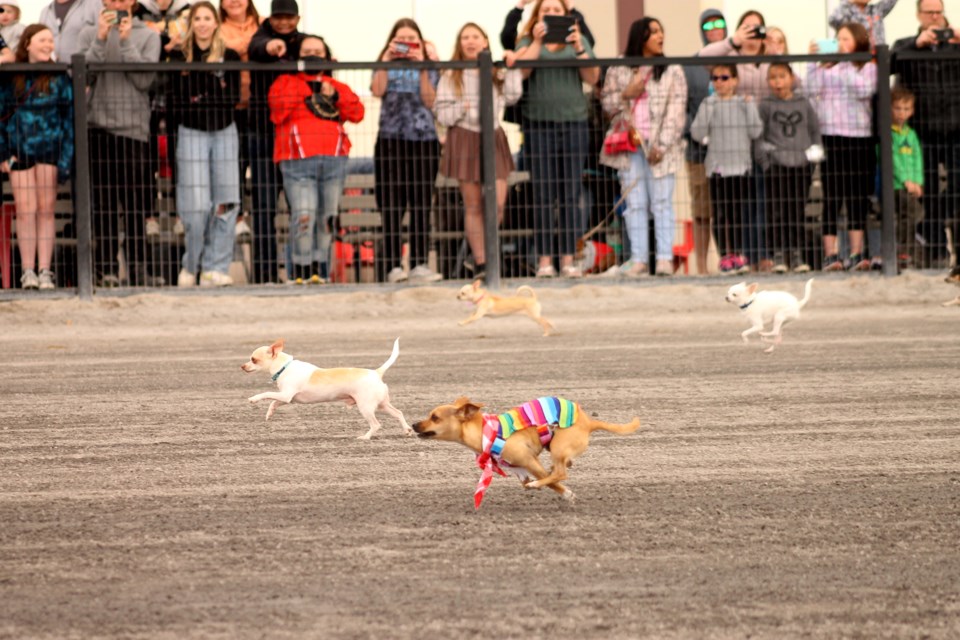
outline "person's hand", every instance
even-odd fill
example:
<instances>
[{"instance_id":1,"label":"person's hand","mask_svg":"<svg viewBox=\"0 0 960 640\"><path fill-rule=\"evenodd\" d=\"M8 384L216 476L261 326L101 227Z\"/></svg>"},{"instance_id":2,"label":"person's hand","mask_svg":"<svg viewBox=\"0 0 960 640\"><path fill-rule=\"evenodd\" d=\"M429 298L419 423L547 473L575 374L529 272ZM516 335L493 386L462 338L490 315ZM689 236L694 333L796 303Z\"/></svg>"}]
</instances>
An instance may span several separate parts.
<instances>
[{"instance_id":1,"label":"person's hand","mask_svg":"<svg viewBox=\"0 0 960 640\"><path fill-rule=\"evenodd\" d=\"M504 61L505 65L509 68L513 67L518 57L515 51L509 50L504 50Z\"/></svg>"},{"instance_id":2,"label":"person's hand","mask_svg":"<svg viewBox=\"0 0 960 640\"><path fill-rule=\"evenodd\" d=\"M439 61L439 55L433 42L429 41L424 41L423 46L427 59L434 61Z\"/></svg>"},{"instance_id":3,"label":"person's hand","mask_svg":"<svg viewBox=\"0 0 960 640\"><path fill-rule=\"evenodd\" d=\"M425 50L424 43L421 43L421 46L410 49L406 57L410 60L415 61L424 61L425 57L424 58Z\"/></svg>"},{"instance_id":4,"label":"person's hand","mask_svg":"<svg viewBox=\"0 0 960 640\"><path fill-rule=\"evenodd\" d=\"M321 87L321 95L328 97L332 97L336 92L336 90L331 82L323 81Z\"/></svg>"},{"instance_id":5,"label":"person's hand","mask_svg":"<svg viewBox=\"0 0 960 640\"><path fill-rule=\"evenodd\" d=\"M535 24L531 34L534 40L535 41L542 44L543 39L547 32L547 27L545 23L541 20Z\"/></svg>"},{"instance_id":6,"label":"person's hand","mask_svg":"<svg viewBox=\"0 0 960 640\"><path fill-rule=\"evenodd\" d=\"M579 25L576 21L566 39L567 43L573 47L575 51L583 51L583 46L581 43L581 34Z\"/></svg>"},{"instance_id":7,"label":"person's hand","mask_svg":"<svg viewBox=\"0 0 960 640\"><path fill-rule=\"evenodd\" d=\"M923 189L922 186L914 182L908 181L904 181L904 187L909 194L916 197L922 197L923 193Z\"/></svg>"},{"instance_id":8,"label":"person's hand","mask_svg":"<svg viewBox=\"0 0 960 640\"><path fill-rule=\"evenodd\" d=\"M651 147L651 148L647 155L647 158L650 165L655 165L662 161L664 154L663 150L657 147Z\"/></svg>"},{"instance_id":9,"label":"person's hand","mask_svg":"<svg viewBox=\"0 0 960 640\"><path fill-rule=\"evenodd\" d=\"M9 162L7 161L3 161L0 165L0 172L5 173L9 173L10 171Z\"/></svg>"},{"instance_id":10,"label":"person's hand","mask_svg":"<svg viewBox=\"0 0 960 640\"><path fill-rule=\"evenodd\" d=\"M178 32L174 34L169 36L169 42L164 48L165 51L169 52L176 48L180 48L182 44L183 40L181 34Z\"/></svg>"},{"instance_id":11,"label":"person's hand","mask_svg":"<svg viewBox=\"0 0 960 640\"><path fill-rule=\"evenodd\" d=\"M110 30L114 25L114 20L117 14L113 11L105 10L100 13L97 25L97 40L106 40Z\"/></svg>"},{"instance_id":12,"label":"person's hand","mask_svg":"<svg viewBox=\"0 0 960 640\"><path fill-rule=\"evenodd\" d=\"M819 47L816 41L811 39L809 47L809 53L812 54L818 54L819 52Z\"/></svg>"},{"instance_id":13,"label":"person's hand","mask_svg":"<svg viewBox=\"0 0 960 640\"><path fill-rule=\"evenodd\" d=\"M648 69L640 67L635 70L632 79L624 89L622 96L628 99L633 99L642 95L645 90L645 85L650 73Z\"/></svg>"},{"instance_id":14,"label":"person's hand","mask_svg":"<svg viewBox=\"0 0 960 640\"><path fill-rule=\"evenodd\" d=\"M153 30L159 34L162 34L165 28L165 24L162 22L148 22L144 23L147 27Z\"/></svg>"},{"instance_id":15,"label":"person's hand","mask_svg":"<svg viewBox=\"0 0 960 640\"><path fill-rule=\"evenodd\" d=\"M285 55L287 51L286 43L280 39L271 39L266 46L266 52L271 56L279 58Z\"/></svg>"},{"instance_id":16,"label":"person's hand","mask_svg":"<svg viewBox=\"0 0 960 640\"><path fill-rule=\"evenodd\" d=\"M132 18L128 16L120 20L117 26L119 34L121 41L128 39L131 33L132 29Z\"/></svg>"},{"instance_id":17,"label":"person's hand","mask_svg":"<svg viewBox=\"0 0 960 640\"><path fill-rule=\"evenodd\" d=\"M915 41L916 48L929 48L936 44L937 40L935 31L936 27L932 27L920 32Z\"/></svg>"},{"instance_id":18,"label":"person's hand","mask_svg":"<svg viewBox=\"0 0 960 640\"><path fill-rule=\"evenodd\" d=\"M531 4L534 0L519 0L516 6L517 9L523 10L527 5Z\"/></svg>"},{"instance_id":19,"label":"person's hand","mask_svg":"<svg viewBox=\"0 0 960 640\"><path fill-rule=\"evenodd\" d=\"M745 41L751 39L752 33L756 26L745 23L740 25L731 37L731 40L735 47L741 47Z\"/></svg>"}]
</instances>

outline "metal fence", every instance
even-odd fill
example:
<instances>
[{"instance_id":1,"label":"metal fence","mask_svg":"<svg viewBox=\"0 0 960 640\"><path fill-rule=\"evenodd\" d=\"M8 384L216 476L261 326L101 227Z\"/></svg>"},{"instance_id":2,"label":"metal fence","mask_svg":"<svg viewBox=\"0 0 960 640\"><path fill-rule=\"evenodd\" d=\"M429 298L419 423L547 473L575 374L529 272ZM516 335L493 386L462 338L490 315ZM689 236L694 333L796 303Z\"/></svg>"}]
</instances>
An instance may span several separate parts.
<instances>
[{"instance_id":1,"label":"metal fence","mask_svg":"<svg viewBox=\"0 0 960 640\"><path fill-rule=\"evenodd\" d=\"M4 65L0 70L0 116L4 154L18 162L5 177L0 228L0 269L3 288L17 287L27 269L52 271L55 285L88 297L99 287L199 287L422 282L483 276L494 287L502 278L660 275L874 269L890 276L907 267L942 268L952 259L957 217L958 138L924 103L960 88L927 80L926 65L960 65L950 53L893 56L882 46L873 58L862 55L589 60L567 63L526 62L509 72L482 55L477 62L256 64L238 63L93 64L76 55L71 65ZM891 79L909 64L926 168L923 198L910 197L903 188L900 129L891 128ZM747 99L727 96L732 78L744 64L762 70L764 83ZM648 82L639 104L621 94L635 73ZM57 153L36 155L23 145L32 137L55 141ZM426 105L418 87L423 72L436 89L436 103ZM786 73L792 98L769 99L779 76ZM371 77L386 72L388 95L370 96ZM73 127L43 131L30 111ZM599 66L600 81L586 92L579 73ZM628 127L612 124L620 120L639 126L639 147L632 151ZM240 101L240 87L247 72L252 76L250 101ZM849 81L864 69L875 70L873 84ZM57 164L59 172L29 172L26 165ZM335 96L313 79L322 70ZM57 79L58 93L37 85Z\"/></svg>"}]
</instances>

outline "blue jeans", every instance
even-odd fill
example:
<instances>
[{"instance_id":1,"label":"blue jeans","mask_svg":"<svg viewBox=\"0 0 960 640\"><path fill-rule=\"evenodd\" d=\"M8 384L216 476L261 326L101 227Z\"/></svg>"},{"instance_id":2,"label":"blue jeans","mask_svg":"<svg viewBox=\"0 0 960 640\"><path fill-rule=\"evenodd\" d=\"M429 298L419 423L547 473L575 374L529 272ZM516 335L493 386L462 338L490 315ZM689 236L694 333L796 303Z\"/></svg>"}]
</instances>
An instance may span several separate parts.
<instances>
[{"instance_id":1,"label":"blue jeans","mask_svg":"<svg viewBox=\"0 0 960 640\"><path fill-rule=\"evenodd\" d=\"M523 144L529 146L529 158L537 226L537 249L539 256L572 255L576 252L576 241L584 231L586 220L580 204L582 185L582 175L585 165L588 143L588 125L586 121L566 122L535 121L528 123L529 138ZM554 202L559 204L559 220L554 220Z\"/></svg>"},{"instance_id":2,"label":"blue jeans","mask_svg":"<svg viewBox=\"0 0 960 640\"><path fill-rule=\"evenodd\" d=\"M631 258L634 262L647 263L649 254L649 242L648 225L649 215L653 216L655 228L655 241L656 259L672 261L675 226L675 216L672 206L672 201L675 182L675 174L669 174L658 178L654 175L642 149L630 155L630 167L619 172L622 193L627 193L624 220L630 243Z\"/></svg>"},{"instance_id":3,"label":"blue jeans","mask_svg":"<svg viewBox=\"0 0 960 640\"><path fill-rule=\"evenodd\" d=\"M176 194L177 208L185 230L185 250L182 262L183 269L191 273L213 271L227 273L233 254L236 218L240 207L239 140L235 123L221 130L208 132L179 127L176 152L178 179Z\"/></svg>"},{"instance_id":4,"label":"blue jeans","mask_svg":"<svg viewBox=\"0 0 960 640\"><path fill-rule=\"evenodd\" d=\"M333 219L337 214L346 174L347 156L313 156L303 159L282 161L280 165L285 193L289 203L291 215L290 234L291 259L294 265L308 266L315 262L329 264L330 245L332 238L330 231Z\"/></svg>"}]
</instances>

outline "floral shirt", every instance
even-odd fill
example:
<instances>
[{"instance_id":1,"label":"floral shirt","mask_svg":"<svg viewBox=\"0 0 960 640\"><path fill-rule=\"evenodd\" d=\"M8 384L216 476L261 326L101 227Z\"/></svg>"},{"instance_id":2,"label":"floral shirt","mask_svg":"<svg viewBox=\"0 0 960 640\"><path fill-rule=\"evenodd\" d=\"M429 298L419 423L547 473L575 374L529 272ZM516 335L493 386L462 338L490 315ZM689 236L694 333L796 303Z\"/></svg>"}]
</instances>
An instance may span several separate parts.
<instances>
[{"instance_id":1,"label":"floral shirt","mask_svg":"<svg viewBox=\"0 0 960 640\"><path fill-rule=\"evenodd\" d=\"M424 105L420 95L420 69L390 69L388 73L387 89L382 98L379 127L379 137L412 141L429 141L438 139L432 111ZM431 83L436 87L440 76L435 70L430 70L429 75Z\"/></svg>"},{"instance_id":2,"label":"floral shirt","mask_svg":"<svg viewBox=\"0 0 960 640\"><path fill-rule=\"evenodd\" d=\"M862 10L857 6L848 0L842 0L829 17L828 21L830 26L835 29L839 29L844 23L858 23L866 28L874 48L878 45L885 44L885 31L883 19L893 10L898 0L879 0L874 3L867 4Z\"/></svg>"}]
</instances>

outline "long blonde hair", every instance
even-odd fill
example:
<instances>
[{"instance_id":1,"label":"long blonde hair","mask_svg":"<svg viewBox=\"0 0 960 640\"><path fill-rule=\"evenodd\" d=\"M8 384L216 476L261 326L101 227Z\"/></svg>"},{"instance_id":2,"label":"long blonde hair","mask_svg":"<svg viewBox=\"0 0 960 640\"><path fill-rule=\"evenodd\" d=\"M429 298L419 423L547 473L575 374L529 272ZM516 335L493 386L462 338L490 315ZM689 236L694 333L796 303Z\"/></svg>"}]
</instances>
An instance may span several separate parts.
<instances>
[{"instance_id":1,"label":"long blonde hair","mask_svg":"<svg viewBox=\"0 0 960 640\"><path fill-rule=\"evenodd\" d=\"M461 44L461 37L465 30L469 28L473 28L477 30L487 42L489 47L489 38L485 31L478 25L472 22L468 22L458 32L455 46L451 61L461 61L466 60ZM458 98L462 97L463 89L463 69L458 68L447 71L453 83L454 89ZM493 82L496 89L501 91L504 82L503 78L498 69L493 69Z\"/></svg>"},{"instance_id":2,"label":"long blonde hair","mask_svg":"<svg viewBox=\"0 0 960 640\"><path fill-rule=\"evenodd\" d=\"M524 26L522 30L518 35L517 42L518 42L525 37L533 38L532 33L534 27L540 20L540 13L541 7L545 0L537 0L533 7L530 18ZM558 0L563 7L565 15L568 15L570 11L566 0Z\"/></svg>"},{"instance_id":3,"label":"long blonde hair","mask_svg":"<svg viewBox=\"0 0 960 640\"><path fill-rule=\"evenodd\" d=\"M195 37L193 29L193 19L199 9L206 8L213 14L217 27L212 36L212 40L206 62L220 62L224 60L226 45L220 31L221 20L218 11L212 3L207 0L202 0L192 5L187 18L188 26L181 49L187 62L193 62L193 52L195 41Z\"/></svg>"}]
</instances>

